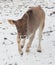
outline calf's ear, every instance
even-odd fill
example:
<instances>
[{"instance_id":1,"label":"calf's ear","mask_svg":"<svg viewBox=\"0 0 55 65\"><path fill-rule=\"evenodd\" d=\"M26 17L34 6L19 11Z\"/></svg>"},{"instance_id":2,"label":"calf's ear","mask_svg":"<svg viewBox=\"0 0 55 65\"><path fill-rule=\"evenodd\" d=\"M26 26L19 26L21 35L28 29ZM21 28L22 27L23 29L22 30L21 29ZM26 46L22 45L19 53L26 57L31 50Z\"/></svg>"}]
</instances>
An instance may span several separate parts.
<instances>
[{"instance_id":1,"label":"calf's ear","mask_svg":"<svg viewBox=\"0 0 55 65\"><path fill-rule=\"evenodd\" d=\"M23 15L22 19L23 21L27 21L28 19L28 14L27 13Z\"/></svg>"},{"instance_id":2,"label":"calf's ear","mask_svg":"<svg viewBox=\"0 0 55 65\"><path fill-rule=\"evenodd\" d=\"M27 11L27 14L30 16L28 17L32 16L33 12L31 9Z\"/></svg>"},{"instance_id":3,"label":"calf's ear","mask_svg":"<svg viewBox=\"0 0 55 65\"><path fill-rule=\"evenodd\" d=\"M9 23L13 25L15 24L15 21L13 20L8 20Z\"/></svg>"}]
</instances>

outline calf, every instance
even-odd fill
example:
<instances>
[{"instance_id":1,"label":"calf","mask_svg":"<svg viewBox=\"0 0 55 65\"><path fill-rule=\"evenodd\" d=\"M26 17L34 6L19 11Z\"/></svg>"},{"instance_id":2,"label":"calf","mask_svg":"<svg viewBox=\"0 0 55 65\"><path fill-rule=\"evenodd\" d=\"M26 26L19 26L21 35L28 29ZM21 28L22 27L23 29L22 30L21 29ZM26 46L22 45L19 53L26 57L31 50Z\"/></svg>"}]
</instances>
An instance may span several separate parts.
<instances>
[{"instance_id":1,"label":"calf","mask_svg":"<svg viewBox=\"0 0 55 65\"><path fill-rule=\"evenodd\" d=\"M42 34L45 22L45 13L41 7L39 6L37 7L31 7L22 17L22 18L15 21L16 20L8 20L11 24L15 24L15 25L17 29L17 34L19 35L17 35L18 49L20 54L23 55L22 49L24 46L26 37L30 37L29 41L26 48L26 52L29 52L30 46L31 48L32 41L33 41L36 30L39 28L39 43L37 51L40 52L41 52L41 46L40 41L41 43ZM20 44L21 39L23 39L23 45Z\"/></svg>"}]
</instances>

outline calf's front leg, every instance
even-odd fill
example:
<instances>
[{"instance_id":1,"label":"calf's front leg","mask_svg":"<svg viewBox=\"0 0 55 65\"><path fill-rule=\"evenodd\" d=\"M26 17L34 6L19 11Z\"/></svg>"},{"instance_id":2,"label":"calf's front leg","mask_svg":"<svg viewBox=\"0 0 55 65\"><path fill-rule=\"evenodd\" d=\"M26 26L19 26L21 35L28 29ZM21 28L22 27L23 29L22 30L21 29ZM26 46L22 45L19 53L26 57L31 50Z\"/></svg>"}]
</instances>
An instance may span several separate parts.
<instances>
[{"instance_id":1,"label":"calf's front leg","mask_svg":"<svg viewBox=\"0 0 55 65\"><path fill-rule=\"evenodd\" d=\"M27 45L26 52L29 52L29 50L31 46L32 42L34 38L35 33L34 32L31 36Z\"/></svg>"},{"instance_id":2,"label":"calf's front leg","mask_svg":"<svg viewBox=\"0 0 55 65\"><path fill-rule=\"evenodd\" d=\"M20 43L21 40L19 34L17 37L18 46L18 50L21 55L23 55L23 53Z\"/></svg>"},{"instance_id":3,"label":"calf's front leg","mask_svg":"<svg viewBox=\"0 0 55 65\"><path fill-rule=\"evenodd\" d=\"M22 41L21 48L23 48L25 44L25 37Z\"/></svg>"}]
</instances>

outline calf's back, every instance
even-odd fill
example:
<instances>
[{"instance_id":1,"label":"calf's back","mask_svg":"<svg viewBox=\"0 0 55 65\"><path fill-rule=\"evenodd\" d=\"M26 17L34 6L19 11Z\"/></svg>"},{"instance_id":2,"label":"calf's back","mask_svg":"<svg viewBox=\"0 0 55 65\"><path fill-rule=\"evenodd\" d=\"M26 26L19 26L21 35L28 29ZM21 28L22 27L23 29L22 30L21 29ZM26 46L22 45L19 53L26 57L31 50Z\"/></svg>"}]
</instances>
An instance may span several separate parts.
<instances>
[{"instance_id":1,"label":"calf's back","mask_svg":"<svg viewBox=\"0 0 55 65\"><path fill-rule=\"evenodd\" d=\"M45 18L45 14L43 10L40 6L36 7L33 7L28 10L27 13L29 17L28 21L28 25L27 28L29 32L27 33L29 34L36 31L38 27L39 27L41 23L43 23Z\"/></svg>"}]
</instances>

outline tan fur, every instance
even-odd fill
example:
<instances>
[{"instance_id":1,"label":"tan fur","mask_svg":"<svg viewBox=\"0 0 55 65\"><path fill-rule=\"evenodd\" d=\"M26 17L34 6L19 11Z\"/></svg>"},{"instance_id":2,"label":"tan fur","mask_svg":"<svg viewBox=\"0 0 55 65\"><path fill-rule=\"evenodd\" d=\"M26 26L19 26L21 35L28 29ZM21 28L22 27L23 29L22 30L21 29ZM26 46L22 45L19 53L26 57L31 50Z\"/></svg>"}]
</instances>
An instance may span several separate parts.
<instances>
[{"instance_id":1,"label":"tan fur","mask_svg":"<svg viewBox=\"0 0 55 65\"><path fill-rule=\"evenodd\" d=\"M1 25L3 23L1 22L0 22Z\"/></svg>"},{"instance_id":2,"label":"tan fur","mask_svg":"<svg viewBox=\"0 0 55 65\"><path fill-rule=\"evenodd\" d=\"M13 20L8 20L8 22L13 25L14 25Z\"/></svg>"},{"instance_id":3,"label":"tan fur","mask_svg":"<svg viewBox=\"0 0 55 65\"><path fill-rule=\"evenodd\" d=\"M17 38L18 40L22 38L25 39L25 38L30 36L29 42L28 41L27 48L26 49L27 52L29 52L29 49L30 49L31 45L35 35L36 30L39 28L39 45L38 45L38 48L37 51L41 52L41 44L40 44L41 43L42 33L43 32L44 24L45 24L45 13L42 8L39 6L38 7L32 7L22 16L22 18L16 21L13 20L8 20L11 23L11 22L16 25L16 28L17 28L17 33L18 33L19 38ZM22 52L21 45L20 45L20 41L18 42L19 52ZM25 45L25 42L24 42ZM21 54L22 55L22 53ZM31 35L31 36L30 35ZM24 45L23 46L24 46ZM21 51L20 51L21 50Z\"/></svg>"}]
</instances>

